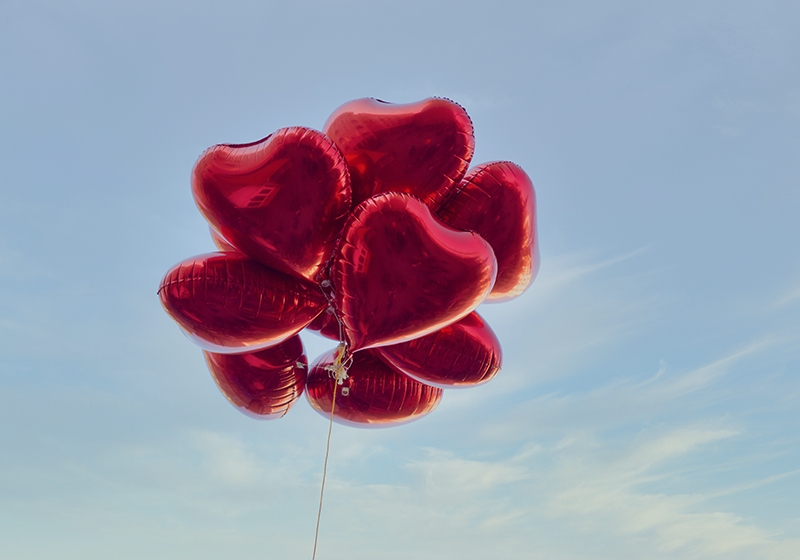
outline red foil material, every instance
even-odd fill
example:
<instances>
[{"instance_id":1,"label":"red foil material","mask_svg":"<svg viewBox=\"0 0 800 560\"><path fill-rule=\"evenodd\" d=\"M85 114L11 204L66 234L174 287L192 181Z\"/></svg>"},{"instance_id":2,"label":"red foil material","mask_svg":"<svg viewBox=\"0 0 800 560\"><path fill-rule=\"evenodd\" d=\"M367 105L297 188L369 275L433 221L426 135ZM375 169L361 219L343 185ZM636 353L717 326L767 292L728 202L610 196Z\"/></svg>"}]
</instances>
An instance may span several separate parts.
<instances>
[{"instance_id":1,"label":"red foil material","mask_svg":"<svg viewBox=\"0 0 800 560\"><path fill-rule=\"evenodd\" d=\"M459 231L443 224L422 201L408 194L386 193L367 200L354 211L345 227L332 267L336 311L345 328L345 335L351 351L407 341L440 329L470 313L483 301L492 288L496 273L496 262L491 247L482 237L475 233Z\"/></svg>"},{"instance_id":2,"label":"red foil material","mask_svg":"<svg viewBox=\"0 0 800 560\"><path fill-rule=\"evenodd\" d=\"M234 247L226 240L216 231L209 225L209 231L213 242L217 249L221 252L234 252L239 253L240 251Z\"/></svg>"},{"instance_id":3,"label":"red foil material","mask_svg":"<svg viewBox=\"0 0 800 560\"><path fill-rule=\"evenodd\" d=\"M329 313L327 308L311 322L306 328L306 329L314 332L326 338L337 341L340 341L340 329L339 324L332 310Z\"/></svg>"},{"instance_id":4,"label":"red foil material","mask_svg":"<svg viewBox=\"0 0 800 560\"><path fill-rule=\"evenodd\" d=\"M312 321L327 305L325 298L315 285L270 269L239 253L212 253L187 259L169 270L162 281L158 292L163 307L193 341L206 350L221 353L250 352L278 344L297 333Z\"/></svg>"},{"instance_id":5,"label":"red foil material","mask_svg":"<svg viewBox=\"0 0 800 560\"><path fill-rule=\"evenodd\" d=\"M202 214L227 242L252 258L275 270L317 282L332 252L351 206L351 194L348 168L344 158L334 144L322 133L304 127L284 128L256 143L237 145L217 145L207 150L196 163L192 175L192 187L195 200Z\"/></svg>"},{"instance_id":6,"label":"red foil material","mask_svg":"<svg viewBox=\"0 0 800 560\"><path fill-rule=\"evenodd\" d=\"M402 192L414 194L433 207L443 200L446 195L465 175L474 151L473 125L465 110L457 104L447 99L431 98L416 103L394 104L372 99L358 99L342 105L328 118L323 130L336 144L344 155L350 168L354 207L373 195L385 192Z\"/></svg>"},{"instance_id":7,"label":"red foil material","mask_svg":"<svg viewBox=\"0 0 800 560\"><path fill-rule=\"evenodd\" d=\"M333 418L337 423L359 427L386 427L402 424L418 419L434 410L441 400L442 390L418 382L390 368L369 350L354 353L348 376L339 386L324 367L334 363L335 350L323 355L313 364L307 378L306 395L311 406L324 417L330 418L333 401L334 386L337 393Z\"/></svg>"},{"instance_id":8,"label":"red foil material","mask_svg":"<svg viewBox=\"0 0 800 560\"><path fill-rule=\"evenodd\" d=\"M256 419L272 419L282 417L295 403L303 392L305 384L308 362L299 336L294 336L284 342L270 348L252 353L240 354L221 354L203 351L210 371L220 390L230 403L246 415Z\"/></svg>"},{"instance_id":9,"label":"red foil material","mask_svg":"<svg viewBox=\"0 0 800 560\"><path fill-rule=\"evenodd\" d=\"M493 162L473 168L459 186L435 212L447 224L458 229L477 232L490 243L494 251L498 265L497 279L487 301L498 302L513 298L523 293L532 282L538 271L540 259L538 247L535 192L530 177L518 166L510 162Z\"/></svg>"},{"instance_id":10,"label":"red foil material","mask_svg":"<svg viewBox=\"0 0 800 560\"><path fill-rule=\"evenodd\" d=\"M498 373L502 364L502 352L499 340L484 319L474 311L461 320L428 335L401 344L385 346L373 349L374 353L393 368L423 383L440 388L467 387L486 383Z\"/></svg>"}]
</instances>

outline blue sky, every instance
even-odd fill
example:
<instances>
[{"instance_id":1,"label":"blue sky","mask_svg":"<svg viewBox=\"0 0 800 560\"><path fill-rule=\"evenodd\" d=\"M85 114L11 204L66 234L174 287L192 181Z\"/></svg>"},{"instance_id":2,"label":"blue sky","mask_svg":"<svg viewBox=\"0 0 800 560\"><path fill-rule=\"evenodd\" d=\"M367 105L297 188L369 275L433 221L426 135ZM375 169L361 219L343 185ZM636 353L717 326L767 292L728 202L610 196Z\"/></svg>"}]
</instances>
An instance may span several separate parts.
<instances>
[{"instance_id":1,"label":"blue sky","mask_svg":"<svg viewBox=\"0 0 800 560\"><path fill-rule=\"evenodd\" d=\"M220 396L200 355L163 311L156 296L157 284L170 265L213 248L205 223L191 200L188 177L195 159L211 144L251 142L287 125L321 128L330 112L349 99L370 96L399 103L443 95L464 105L476 125L476 163L508 158L526 169L537 188L542 269L531 290L512 302L479 308L504 344L504 369L491 383L477 389L446 392L439 408L420 422L381 431L334 426L317 558L686 559L800 558L800 382L800 224L800 9L795 2L364 2L50 2L6 0L0 8L0 494L0 556L7 558L216 558L240 555L311 558L327 425L303 400L280 421L257 422L239 413ZM310 360L329 348L328 341L305 336Z\"/></svg>"}]
</instances>

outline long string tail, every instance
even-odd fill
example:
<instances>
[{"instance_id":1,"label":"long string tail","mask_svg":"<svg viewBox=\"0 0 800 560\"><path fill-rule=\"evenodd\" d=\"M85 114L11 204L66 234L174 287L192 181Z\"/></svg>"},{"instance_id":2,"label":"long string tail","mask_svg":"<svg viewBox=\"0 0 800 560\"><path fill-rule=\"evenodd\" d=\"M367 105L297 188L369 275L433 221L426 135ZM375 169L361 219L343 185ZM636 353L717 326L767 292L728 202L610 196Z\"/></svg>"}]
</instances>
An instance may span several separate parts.
<instances>
[{"instance_id":1,"label":"long string tail","mask_svg":"<svg viewBox=\"0 0 800 560\"><path fill-rule=\"evenodd\" d=\"M347 344L342 341L337 348L336 357L333 364L325 367L333 378L333 393L331 413L329 425L329 430L326 447L326 452L323 470L323 474L317 522L316 527L314 548L311 560L315 560L316 551L318 542L318 535L320 523L324 491L329 454L332 429L335 407L336 395L338 391L338 385L342 385L347 376L347 370L352 362L352 358L349 354Z\"/></svg>"},{"instance_id":2,"label":"long string tail","mask_svg":"<svg viewBox=\"0 0 800 560\"><path fill-rule=\"evenodd\" d=\"M333 380L334 387L331 414L329 426L329 431L327 440L325 460L324 463L323 474L318 515L315 534L314 548L312 556L312 560L315 560L317 546L323 499L327 467L332 429L334 410L335 410L336 390L337 379Z\"/></svg>"}]
</instances>

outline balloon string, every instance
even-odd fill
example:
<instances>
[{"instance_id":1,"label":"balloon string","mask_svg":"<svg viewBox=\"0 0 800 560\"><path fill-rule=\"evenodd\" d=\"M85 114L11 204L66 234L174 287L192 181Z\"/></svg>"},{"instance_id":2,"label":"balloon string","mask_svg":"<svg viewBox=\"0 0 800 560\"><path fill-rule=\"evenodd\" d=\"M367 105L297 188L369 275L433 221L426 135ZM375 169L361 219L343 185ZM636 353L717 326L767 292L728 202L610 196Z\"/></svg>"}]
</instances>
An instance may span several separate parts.
<instances>
[{"instance_id":1,"label":"balloon string","mask_svg":"<svg viewBox=\"0 0 800 560\"><path fill-rule=\"evenodd\" d=\"M326 279L320 283L320 289L324 296L328 304L327 313L332 314L336 320L338 325L338 330L340 345L345 343L343 323L336 312L336 308L334 300L335 298L331 281ZM329 294L327 290L332 290Z\"/></svg>"},{"instance_id":2,"label":"balloon string","mask_svg":"<svg viewBox=\"0 0 800 560\"><path fill-rule=\"evenodd\" d=\"M349 355L348 346L344 339L343 325L336 312L333 297L333 293L329 294L327 290L331 289L332 285L330 280L325 279L320 284L320 288L328 304L328 313L332 313L338 325L340 343L336 350L336 357L333 364L325 367L333 379L333 395L326 449L317 522L315 533L315 539L312 560L315 560L321 516L329 453L337 390L337 385L341 385L348 376L347 371L352 361L352 356Z\"/></svg>"},{"instance_id":3,"label":"balloon string","mask_svg":"<svg viewBox=\"0 0 800 560\"><path fill-rule=\"evenodd\" d=\"M315 560L317 546L323 499L324 489L326 477L327 465L329 455L330 443L335 405L337 386L337 380L333 379L333 398L326 449L326 454L324 463L322 483L319 508L315 534L314 551L313 549L312 560Z\"/></svg>"},{"instance_id":4,"label":"balloon string","mask_svg":"<svg viewBox=\"0 0 800 560\"><path fill-rule=\"evenodd\" d=\"M347 371L352 361L352 356L349 355L348 348L345 342L341 342L336 350L336 357L332 366L325 366L333 378L333 395L328 437L327 440L319 507L315 536L314 550L312 556L312 560L315 560L315 556L318 542L318 535L320 523L328 460L329 456L331 434L335 408L335 404L338 385L342 385L347 376Z\"/></svg>"}]
</instances>

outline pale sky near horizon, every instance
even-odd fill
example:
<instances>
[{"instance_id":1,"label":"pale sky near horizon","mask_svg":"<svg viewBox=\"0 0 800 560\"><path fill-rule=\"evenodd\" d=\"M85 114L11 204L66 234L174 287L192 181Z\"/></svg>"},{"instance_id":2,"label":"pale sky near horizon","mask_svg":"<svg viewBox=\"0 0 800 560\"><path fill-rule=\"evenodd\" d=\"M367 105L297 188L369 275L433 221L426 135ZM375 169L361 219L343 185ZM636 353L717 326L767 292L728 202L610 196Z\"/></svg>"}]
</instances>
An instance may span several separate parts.
<instances>
[{"instance_id":1,"label":"pale sky near horizon","mask_svg":"<svg viewBox=\"0 0 800 560\"><path fill-rule=\"evenodd\" d=\"M218 392L199 352L162 310L155 292L166 269L184 258L213 250L206 224L194 205L187 180L195 159L212 144L251 142L287 125L321 129L329 113L348 100L368 96L401 103L442 95L463 104L475 123L476 163L510 159L525 168L537 188L542 269L534 285L518 300L479 308L504 345L504 371L484 387L446 392L439 408L416 423L378 431L334 425L317 559L418 558L585 560L800 559L800 219L800 5L794 2L473 2L467 1L129 2L5 0L0 10L0 557L12 559L211 559L237 557L311 558L328 424L302 398L284 419L260 423L237 412ZM331 346L318 336L303 335L310 361Z\"/></svg>"}]
</instances>

